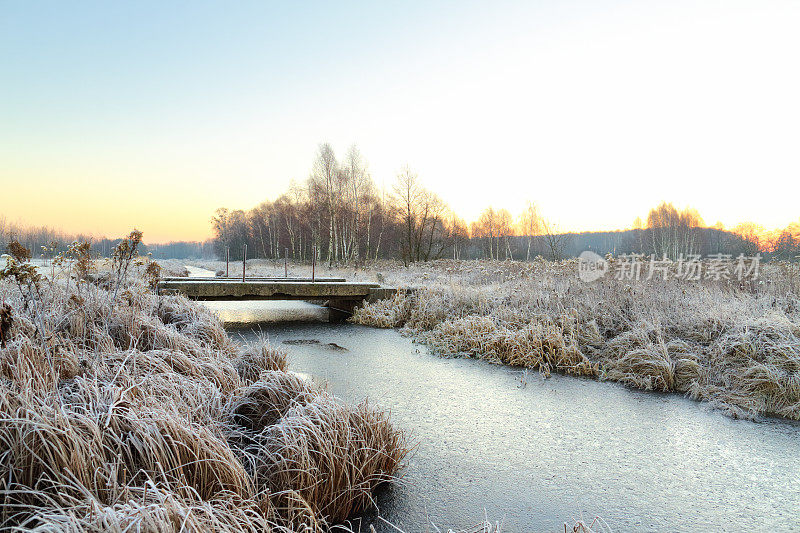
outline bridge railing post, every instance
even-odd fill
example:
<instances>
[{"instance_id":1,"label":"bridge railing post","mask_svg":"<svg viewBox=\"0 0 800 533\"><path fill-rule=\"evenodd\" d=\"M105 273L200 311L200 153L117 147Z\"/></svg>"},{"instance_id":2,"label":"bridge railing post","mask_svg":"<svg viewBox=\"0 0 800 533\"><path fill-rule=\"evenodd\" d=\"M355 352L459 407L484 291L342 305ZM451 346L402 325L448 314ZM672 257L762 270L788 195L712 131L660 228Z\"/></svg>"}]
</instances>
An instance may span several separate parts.
<instances>
[{"instance_id":1,"label":"bridge railing post","mask_svg":"<svg viewBox=\"0 0 800 533\"><path fill-rule=\"evenodd\" d=\"M243 248L243 258L242 263L243 261L242 269L243 267L242 275L242 279L243 283L245 281L246 273L246 261L247 249L247 245L245 244Z\"/></svg>"},{"instance_id":2,"label":"bridge railing post","mask_svg":"<svg viewBox=\"0 0 800 533\"><path fill-rule=\"evenodd\" d=\"M288 246L285 250L284 259L285 259L284 263L285 269L285 275L284 277L288 278Z\"/></svg>"},{"instance_id":3,"label":"bridge railing post","mask_svg":"<svg viewBox=\"0 0 800 533\"><path fill-rule=\"evenodd\" d=\"M317 249L316 245L313 246L312 257L312 275L311 279L312 283L315 281L315 275L316 255Z\"/></svg>"},{"instance_id":4,"label":"bridge railing post","mask_svg":"<svg viewBox=\"0 0 800 533\"><path fill-rule=\"evenodd\" d=\"M230 255L229 252L229 246L225 248L226 257L226 261L225 278L229 277L229 259Z\"/></svg>"}]
</instances>

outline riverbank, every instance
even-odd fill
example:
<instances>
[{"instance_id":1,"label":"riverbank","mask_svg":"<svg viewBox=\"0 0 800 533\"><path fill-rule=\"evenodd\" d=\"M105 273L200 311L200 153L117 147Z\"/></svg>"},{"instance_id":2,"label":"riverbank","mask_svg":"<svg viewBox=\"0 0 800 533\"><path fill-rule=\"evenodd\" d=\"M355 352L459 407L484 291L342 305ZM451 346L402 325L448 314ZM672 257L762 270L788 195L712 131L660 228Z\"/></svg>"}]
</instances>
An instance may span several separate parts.
<instances>
[{"instance_id":1,"label":"riverbank","mask_svg":"<svg viewBox=\"0 0 800 533\"><path fill-rule=\"evenodd\" d=\"M256 339L243 347L233 343L210 311L181 297L157 297L146 284L148 261L138 266L130 259L122 277L79 275L71 262L53 282L21 264L4 269L5 281L0 282L2 343L0 364L0 529L46 527L73 531L148 530L322 531L365 508L377 486L392 480L408 450L405 436L393 427L385 413L365 403L347 405L288 371L285 354Z\"/></svg>"},{"instance_id":2,"label":"riverbank","mask_svg":"<svg viewBox=\"0 0 800 533\"><path fill-rule=\"evenodd\" d=\"M375 494L380 516L407 532L436 531L430 523L460 530L486 518L503 524L502 531L564 532L581 519L588 525L599 515L609 527L594 523L594 531L787 531L797 527L796 509L800 506L800 422L772 419L755 422L731 419L718 411L675 394L640 391L617 383L558 375L545 379L536 373L470 358L442 358L393 329L381 329L346 323L307 323L256 324L228 332L233 339L245 342L267 334L272 345L286 347L291 367L346 401L357 403L369 398L370 404L391 411L395 426L411 434L416 445L398 482ZM362 524L374 523L378 533L396 533L395 529L374 519L375 511L368 513Z\"/></svg>"},{"instance_id":3,"label":"riverbank","mask_svg":"<svg viewBox=\"0 0 800 533\"><path fill-rule=\"evenodd\" d=\"M789 277L793 271L780 264L763 265L758 279L744 284L733 279L688 281L679 279L619 280L611 276L589 283L579 279L576 262L532 262L438 261L380 275L390 283L414 285L419 289L413 297L404 295L367 305L355 313L353 322L379 327L400 328L444 357L475 357L495 363L532 369L548 375L552 372L616 381L638 389L680 393L708 403L734 417L752 418L762 414L800 420L800 298L797 291L798 282Z\"/></svg>"}]
</instances>

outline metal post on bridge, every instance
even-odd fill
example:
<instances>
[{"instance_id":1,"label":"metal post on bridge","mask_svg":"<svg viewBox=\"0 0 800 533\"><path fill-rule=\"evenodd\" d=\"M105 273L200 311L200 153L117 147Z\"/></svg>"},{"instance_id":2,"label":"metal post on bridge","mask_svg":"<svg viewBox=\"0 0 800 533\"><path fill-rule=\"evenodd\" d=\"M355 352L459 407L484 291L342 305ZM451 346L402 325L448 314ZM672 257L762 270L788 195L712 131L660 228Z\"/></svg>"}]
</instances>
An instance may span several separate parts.
<instances>
[{"instance_id":1,"label":"metal post on bridge","mask_svg":"<svg viewBox=\"0 0 800 533\"><path fill-rule=\"evenodd\" d=\"M246 273L246 263L247 245L245 244L243 248L244 248L243 253L243 266L242 279L243 283L245 281Z\"/></svg>"},{"instance_id":2,"label":"metal post on bridge","mask_svg":"<svg viewBox=\"0 0 800 533\"><path fill-rule=\"evenodd\" d=\"M284 260L285 266L285 278L288 278L288 248L285 248L285 252L284 256L285 262Z\"/></svg>"},{"instance_id":3,"label":"metal post on bridge","mask_svg":"<svg viewBox=\"0 0 800 533\"><path fill-rule=\"evenodd\" d=\"M315 274L316 254L317 249L316 245L313 246L312 257L312 276L311 278L312 284L315 280Z\"/></svg>"},{"instance_id":4,"label":"metal post on bridge","mask_svg":"<svg viewBox=\"0 0 800 533\"><path fill-rule=\"evenodd\" d=\"M226 261L225 278L229 277L229 247L225 248L226 257Z\"/></svg>"}]
</instances>

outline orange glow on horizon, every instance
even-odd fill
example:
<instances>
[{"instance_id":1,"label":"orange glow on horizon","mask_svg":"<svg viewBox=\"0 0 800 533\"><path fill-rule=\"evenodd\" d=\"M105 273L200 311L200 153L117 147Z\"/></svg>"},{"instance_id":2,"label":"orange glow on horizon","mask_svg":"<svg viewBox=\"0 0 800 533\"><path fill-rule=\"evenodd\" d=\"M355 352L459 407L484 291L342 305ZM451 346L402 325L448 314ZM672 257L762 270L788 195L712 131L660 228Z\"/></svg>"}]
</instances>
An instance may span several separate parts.
<instances>
[{"instance_id":1,"label":"orange glow on horizon","mask_svg":"<svg viewBox=\"0 0 800 533\"><path fill-rule=\"evenodd\" d=\"M0 216L5 217L7 222L27 226L45 226L62 231L66 234L114 238L124 236L135 227L143 232L145 242L152 244L179 241L204 241L213 237L210 220L218 207L247 210L267 199L254 199L247 205L219 205L215 195L206 194L200 188L183 187L167 182L164 187L141 187L134 190L114 183L98 185L89 179L72 186L59 185L45 194L35 179L27 182L17 181L6 187L5 199L14 199L10 204L0 206ZM768 227L749 221L718 222L706 225L740 234L747 232L757 235L762 242L770 242L786 228L796 232L800 231L800 219L794 219L782 226ZM597 225L573 226L557 224L557 232L623 231L634 227L632 218L630 223L616 227L604 226L599 220ZM468 219L455 214L469 226L480 218ZM518 222L520 213L511 212L514 225ZM545 214L545 218L558 222L558 218ZM494 206L496 211L504 208ZM646 222L646 214L641 219Z\"/></svg>"}]
</instances>

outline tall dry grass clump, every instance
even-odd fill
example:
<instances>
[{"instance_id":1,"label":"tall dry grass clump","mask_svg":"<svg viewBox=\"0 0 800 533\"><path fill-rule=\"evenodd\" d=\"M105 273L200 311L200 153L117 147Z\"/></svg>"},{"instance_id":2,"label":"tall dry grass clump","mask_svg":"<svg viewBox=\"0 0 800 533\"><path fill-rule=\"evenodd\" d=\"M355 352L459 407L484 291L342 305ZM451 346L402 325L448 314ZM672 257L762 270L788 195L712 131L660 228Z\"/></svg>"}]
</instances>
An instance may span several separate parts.
<instances>
[{"instance_id":1,"label":"tall dry grass clump","mask_svg":"<svg viewBox=\"0 0 800 533\"><path fill-rule=\"evenodd\" d=\"M60 277L44 279L21 258L10 261L0 274L0 301L3 346L0 350L0 528L43 531L218 531L323 530L364 507L377 483L391 480L407 450L405 440L380 411L364 406L346 406L286 370L286 355L262 343L242 348L233 343L209 311L181 297L156 296L139 273L150 264L135 265L136 234L115 257L110 278L102 276L102 266L87 266L86 271L100 270L97 276L75 276L75 269L65 266Z\"/></svg>"},{"instance_id":2,"label":"tall dry grass clump","mask_svg":"<svg viewBox=\"0 0 800 533\"><path fill-rule=\"evenodd\" d=\"M261 373L265 371L277 371L286 372L288 369L288 361L285 352L277 348L272 347L265 337L260 337L257 342L253 342L242 350L235 363L237 371L242 379L249 381L257 381Z\"/></svg>"},{"instance_id":3,"label":"tall dry grass clump","mask_svg":"<svg viewBox=\"0 0 800 533\"><path fill-rule=\"evenodd\" d=\"M257 437L256 479L265 481L274 497L273 501L281 516L287 516L294 527L317 527L317 517L324 516L335 522L341 521L369 504L374 489L380 484L390 480L387 474L397 470L401 457L390 450L405 448L402 436L392 429L385 414L364 403L350 409L329 397L294 404L276 424L266 427Z\"/></svg>"},{"instance_id":4,"label":"tall dry grass clump","mask_svg":"<svg viewBox=\"0 0 800 533\"><path fill-rule=\"evenodd\" d=\"M536 369L547 375L551 371L617 381L641 389L681 393L710 403L737 417L752 417L765 414L800 420L800 297L796 291L798 285L781 265L763 264L759 280L741 283L733 279L686 281L682 279L627 281L608 276L591 284L580 281L574 259L557 263L537 260L530 263L487 261L445 261L417 265L386 274L390 284L425 287L412 295L400 293L394 299L368 304L354 313L354 322L380 327L401 327L442 355L476 357L503 364Z\"/></svg>"}]
</instances>

